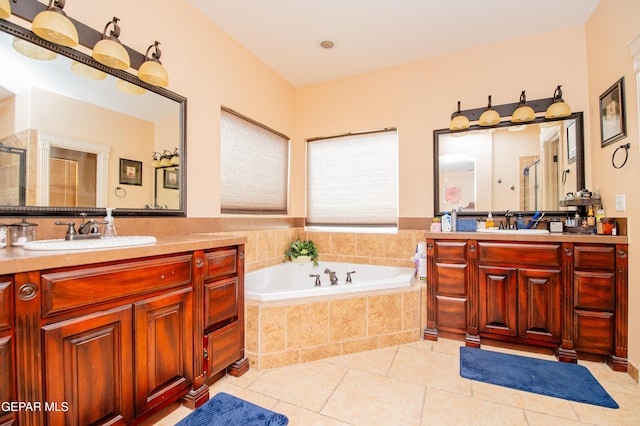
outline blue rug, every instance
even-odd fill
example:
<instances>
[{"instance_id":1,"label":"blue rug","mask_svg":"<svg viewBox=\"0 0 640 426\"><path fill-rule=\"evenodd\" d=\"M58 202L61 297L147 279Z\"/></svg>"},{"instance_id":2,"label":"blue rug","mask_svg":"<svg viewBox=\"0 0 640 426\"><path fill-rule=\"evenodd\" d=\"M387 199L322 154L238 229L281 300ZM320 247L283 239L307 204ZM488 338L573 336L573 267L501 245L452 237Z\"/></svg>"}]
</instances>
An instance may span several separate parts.
<instances>
[{"instance_id":1,"label":"blue rug","mask_svg":"<svg viewBox=\"0 0 640 426\"><path fill-rule=\"evenodd\" d=\"M288 424L288 417L266 409L241 399L225 393L221 392L176 424L176 426L277 426L283 426Z\"/></svg>"},{"instance_id":2,"label":"blue rug","mask_svg":"<svg viewBox=\"0 0 640 426\"><path fill-rule=\"evenodd\" d=\"M460 350L460 375L469 379L568 400L611 408L620 408L617 404L587 369L583 366L569 363L545 360L502 353L463 346Z\"/></svg>"}]
</instances>

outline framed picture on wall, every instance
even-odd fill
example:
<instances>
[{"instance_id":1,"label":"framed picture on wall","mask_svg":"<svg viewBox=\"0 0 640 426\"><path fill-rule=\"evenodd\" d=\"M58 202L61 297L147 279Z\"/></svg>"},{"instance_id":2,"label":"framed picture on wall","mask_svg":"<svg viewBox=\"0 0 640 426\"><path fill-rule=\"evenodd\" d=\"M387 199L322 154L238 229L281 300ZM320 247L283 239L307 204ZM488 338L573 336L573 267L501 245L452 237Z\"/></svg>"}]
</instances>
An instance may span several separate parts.
<instances>
[{"instance_id":1,"label":"framed picture on wall","mask_svg":"<svg viewBox=\"0 0 640 426\"><path fill-rule=\"evenodd\" d=\"M179 176L178 169L168 169L164 171L164 185L163 183L164 188L173 189L179 189Z\"/></svg>"},{"instance_id":2,"label":"framed picture on wall","mask_svg":"<svg viewBox=\"0 0 640 426\"><path fill-rule=\"evenodd\" d=\"M577 153L576 148L576 136L575 119L567 125L566 129L567 157L568 163L572 163L576 161L576 157Z\"/></svg>"},{"instance_id":3,"label":"framed picture on wall","mask_svg":"<svg viewBox=\"0 0 640 426\"><path fill-rule=\"evenodd\" d=\"M120 158L120 169L119 167L120 184L136 185L141 186L142 184L142 162L138 161Z\"/></svg>"},{"instance_id":4,"label":"framed picture on wall","mask_svg":"<svg viewBox=\"0 0 640 426\"><path fill-rule=\"evenodd\" d=\"M624 76L602 94L599 99L601 132L601 148L626 137L626 131L624 87Z\"/></svg>"}]
</instances>

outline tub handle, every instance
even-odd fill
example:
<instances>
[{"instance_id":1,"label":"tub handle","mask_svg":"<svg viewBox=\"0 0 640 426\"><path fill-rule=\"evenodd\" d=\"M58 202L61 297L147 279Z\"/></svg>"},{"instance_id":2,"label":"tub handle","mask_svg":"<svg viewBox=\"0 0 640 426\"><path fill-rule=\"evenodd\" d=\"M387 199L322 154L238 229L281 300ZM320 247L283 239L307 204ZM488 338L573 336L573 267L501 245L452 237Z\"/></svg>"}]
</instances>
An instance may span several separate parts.
<instances>
[{"instance_id":1,"label":"tub handle","mask_svg":"<svg viewBox=\"0 0 640 426\"><path fill-rule=\"evenodd\" d=\"M346 272L347 275L346 280L347 285L348 283L352 283L352 281L351 274L355 274L356 272L357 271L353 271L349 272Z\"/></svg>"},{"instance_id":2,"label":"tub handle","mask_svg":"<svg viewBox=\"0 0 640 426\"><path fill-rule=\"evenodd\" d=\"M310 274L309 277L315 277L315 286L321 286L320 275L318 274Z\"/></svg>"}]
</instances>

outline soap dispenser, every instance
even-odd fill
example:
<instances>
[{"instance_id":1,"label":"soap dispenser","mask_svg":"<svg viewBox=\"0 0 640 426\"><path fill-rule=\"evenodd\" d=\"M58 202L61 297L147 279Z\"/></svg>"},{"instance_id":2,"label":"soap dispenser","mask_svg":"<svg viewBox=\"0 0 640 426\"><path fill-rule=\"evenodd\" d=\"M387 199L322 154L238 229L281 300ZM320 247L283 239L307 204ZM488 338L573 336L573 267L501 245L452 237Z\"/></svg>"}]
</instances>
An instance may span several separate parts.
<instances>
[{"instance_id":1,"label":"soap dispenser","mask_svg":"<svg viewBox=\"0 0 640 426\"><path fill-rule=\"evenodd\" d=\"M516 220L516 229L524 229L525 227L524 219L522 213L518 213Z\"/></svg>"},{"instance_id":2,"label":"soap dispenser","mask_svg":"<svg viewBox=\"0 0 640 426\"><path fill-rule=\"evenodd\" d=\"M102 237L116 237L117 235L114 219L112 215L112 211L116 209L113 208L106 208L106 216L104 219L105 223Z\"/></svg>"},{"instance_id":3,"label":"soap dispenser","mask_svg":"<svg viewBox=\"0 0 640 426\"><path fill-rule=\"evenodd\" d=\"M488 229L495 227L493 219L492 214L493 213L489 212L487 218L485 226Z\"/></svg>"}]
</instances>

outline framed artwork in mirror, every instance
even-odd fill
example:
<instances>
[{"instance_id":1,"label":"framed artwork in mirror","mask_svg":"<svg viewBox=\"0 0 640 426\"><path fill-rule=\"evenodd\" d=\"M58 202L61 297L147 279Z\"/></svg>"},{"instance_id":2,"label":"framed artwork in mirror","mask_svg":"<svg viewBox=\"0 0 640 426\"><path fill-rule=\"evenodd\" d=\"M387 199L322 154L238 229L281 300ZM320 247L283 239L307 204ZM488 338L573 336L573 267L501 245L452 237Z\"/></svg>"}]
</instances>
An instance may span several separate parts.
<instances>
[{"instance_id":1,"label":"framed artwork in mirror","mask_svg":"<svg viewBox=\"0 0 640 426\"><path fill-rule=\"evenodd\" d=\"M164 170L164 182L163 187L169 189L179 189L179 173L178 169L170 169Z\"/></svg>"},{"instance_id":2,"label":"framed artwork in mirror","mask_svg":"<svg viewBox=\"0 0 640 426\"><path fill-rule=\"evenodd\" d=\"M138 161L120 158L119 177L120 184L136 185L141 186L142 184L142 162Z\"/></svg>"},{"instance_id":3,"label":"framed artwork in mirror","mask_svg":"<svg viewBox=\"0 0 640 426\"><path fill-rule=\"evenodd\" d=\"M622 77L602 94L599 99L600 113L601 141L601 147L604 147L614 142L626 137L626 124L624 106L625 106L624 89L624 77Z\"/></svg>"}]
</instances>

